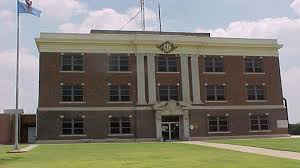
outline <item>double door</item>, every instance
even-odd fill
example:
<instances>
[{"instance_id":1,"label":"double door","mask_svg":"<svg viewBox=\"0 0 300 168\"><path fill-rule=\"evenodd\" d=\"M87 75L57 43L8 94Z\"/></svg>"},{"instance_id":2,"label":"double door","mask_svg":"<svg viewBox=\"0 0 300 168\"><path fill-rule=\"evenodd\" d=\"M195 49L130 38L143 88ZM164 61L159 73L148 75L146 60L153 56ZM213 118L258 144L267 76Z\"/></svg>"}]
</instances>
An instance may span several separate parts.
<instances>
[{"instance_id":1,"label":"double door","mask_svg":"<svg viewBox=\"0 0 300 168\"><path fill-rule=\"evenodd\" d=\"M162 122L161 126L162 128L162 136L164 141L167 141L178 140L179 138L180 123L178 122Z\"/></svg>"}]
</instances>

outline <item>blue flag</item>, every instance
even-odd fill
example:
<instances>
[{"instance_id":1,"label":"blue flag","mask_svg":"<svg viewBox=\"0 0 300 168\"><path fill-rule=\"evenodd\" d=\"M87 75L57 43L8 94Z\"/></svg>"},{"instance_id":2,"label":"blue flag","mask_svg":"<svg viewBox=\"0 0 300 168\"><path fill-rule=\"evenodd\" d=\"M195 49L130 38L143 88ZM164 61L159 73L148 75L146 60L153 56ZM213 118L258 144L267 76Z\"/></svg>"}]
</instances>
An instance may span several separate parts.
<instances>
[{"instance_id":1,"label":"blue flag","mask_svg":"<svg viewBox=\"0 0 300 168\"><path fill-rule=\"evenodd\" d=\"M32 1L30 0L25 0L25 3L21 2L18 1L18 12L21 13L26 13L31 14L35 16L40 17L40 16L42 12L42 11L32 7Z\"/></svg>"}]
</instances>

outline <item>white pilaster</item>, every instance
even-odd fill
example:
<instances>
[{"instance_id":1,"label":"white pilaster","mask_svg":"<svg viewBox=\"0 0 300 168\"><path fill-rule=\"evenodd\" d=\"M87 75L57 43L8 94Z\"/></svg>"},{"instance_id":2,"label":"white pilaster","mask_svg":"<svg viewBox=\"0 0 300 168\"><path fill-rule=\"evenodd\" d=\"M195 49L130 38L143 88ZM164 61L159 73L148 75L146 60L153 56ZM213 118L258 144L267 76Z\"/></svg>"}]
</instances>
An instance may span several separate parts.
<instances>
[{"instance_id":1,"label":"white pilaster","mask_svg":"<svg viewBox=\"0 0 300 168\"><path fill-rule=\"evenodd\" d=\"M162 139L162 135L161 120L162 119L161 112L160 111L156 111L155 117L156 125L156 136L157 140L161 141Z\"/></svg>"},{"instance_id":2,"label":"white pilaster","mask_svg":"<svg viewBox=\"0 0 300 168\"><path fill-rule=\"evenodd\" d=\"M138 104L143 105L141 104L146 104L145 93L145 77L144 54L137 54L136 57L137 74L137 88Z\"/></svg>"},{"instance_id":3,"label":"white pilaster","mask_svg":"<svg viewBox=\"0 0 300 168\"><path fill-rule=\"evenodd\" d=\"M181 78L182 82L181 80L182 85L181 90L182 88L182 97L184 102L189 103L191 102L190 95L190 89L189 76L188 59L188 55L180 55L181 69Z\"/></svg>"},{"instance_id":4,"label":"white pilaster","mask_svg":"<svg viewBox=\"0 0 300 168\"><path fill-rule=\"evenodd\" d=\"M184 110L183 118L184 136L184 140L190 140L190 131L189 116L189 112L188 110Z\"/></svg>"},{"instance_id":5,"label":"white pilaster","mask_svg":"<svg viewBox=\"0 0 300 168\"><path fill-rule=\"evenodd\" d=\"M199 70L199 65L198 56L196 55L192 55L191 62L192 78L193 94L193 104L199 104L203 103L201 101L200 91L200 87Z\"/></svg>"},{"instance_id":6,"label":"white pilaster","mask_svg":"<svg viewBox=\"0 0 300 168\"><path fill-rule=\"evenodd\" d=\"M148 104L155 104L156 102L156 87L155 70L155 54L148 54L147 57L147 62L148 66L147 64L148 70L148 90L149 100Z\"/></svg>"}]
</instances>

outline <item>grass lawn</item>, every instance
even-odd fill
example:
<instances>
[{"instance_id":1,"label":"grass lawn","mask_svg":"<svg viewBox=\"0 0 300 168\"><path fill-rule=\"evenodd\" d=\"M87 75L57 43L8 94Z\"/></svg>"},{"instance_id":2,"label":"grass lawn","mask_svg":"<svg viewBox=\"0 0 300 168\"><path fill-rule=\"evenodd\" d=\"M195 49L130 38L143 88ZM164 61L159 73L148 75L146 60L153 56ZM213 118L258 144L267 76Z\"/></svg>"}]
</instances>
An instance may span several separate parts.
<instances>
[{"instance_id":1,"label":"grass lawn","mask_svg":"<svg viewBox=\"0 0 300 168\"><path fill-rule=\"evenodd\" d=\"M80 144L46 145L41 145L28 153L18 154L8 154L4 152L1 145L0 149L0 168L242 168L294 168L299 167L300 161L295 160L283 159L231 151L186 144L156 143L143 143L139 144Z\"/></svg>"},{"instance_id":2,"label":"grass lawn","mask_svg":"<svg viewBox=\"0 0 300 168\"><path fill-rule=\"evenodd\" d=\"M211 142L218 143L230 144L248 146L259 147L264 148L280 150L289 151L300 152L300 138L281 138L279 139L243 139L237 140L239 139L221 140L212 140L207 142Z\"/></svg>"}]
</instances>

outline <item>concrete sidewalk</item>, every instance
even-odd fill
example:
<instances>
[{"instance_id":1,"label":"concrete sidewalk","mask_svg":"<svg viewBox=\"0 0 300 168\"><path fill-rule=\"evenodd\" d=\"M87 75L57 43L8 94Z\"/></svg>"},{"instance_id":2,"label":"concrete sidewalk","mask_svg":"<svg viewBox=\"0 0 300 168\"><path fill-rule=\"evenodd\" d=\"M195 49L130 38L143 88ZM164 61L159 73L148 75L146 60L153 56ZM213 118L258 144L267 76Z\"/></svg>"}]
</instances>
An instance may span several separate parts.
<instances>
[{"instance_id":1,"label":"concrete sidewalk","mask_svg":"<svg viewBox=\"0 0 300 168\"><path fill-rule=\"evenodd\" d=\"M37 144L33 144L31 145L30 145L24 148L22 148L18 150L14 150L7 152L10 153L22 153L30 151L39 146Z\"/></svg>"},{"instance_id":2,"label":"concrete sidewalk","mask_svg":"<svg viewBox=\"0 0 300 168\"><path fill-rule=\"evenodd\" d=\"M268 149L252 147L235 145L225 144L210 143L201 141L187 141L185 142L179 142L181 143L199 145L204 146L217 148L230 150L242 152L251 153L256 154L269 156L283 158L291 159L300 160L300 153L295 152L283 151Z\"/></svg>"}]
</instances>

